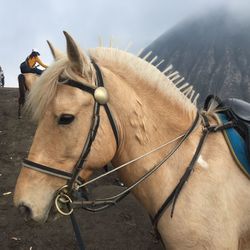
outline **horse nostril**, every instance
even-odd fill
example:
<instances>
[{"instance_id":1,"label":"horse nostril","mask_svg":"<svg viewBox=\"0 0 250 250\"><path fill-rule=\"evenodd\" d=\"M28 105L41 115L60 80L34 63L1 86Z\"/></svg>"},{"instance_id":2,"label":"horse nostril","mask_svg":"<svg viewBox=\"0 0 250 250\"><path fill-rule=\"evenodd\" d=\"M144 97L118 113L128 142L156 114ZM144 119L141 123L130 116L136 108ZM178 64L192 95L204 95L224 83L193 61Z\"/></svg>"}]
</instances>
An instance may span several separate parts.
<instances>
[{"instance_id":1,"label":"horse nostril","mask_svg":"<svg viewBox=\"0 0 250 250\"><path fill-rule=\"evenodd\" d=\"M19 212L21 215L22 216L23 216L26 221L30 219L31 217L31 209L28 207L24 205L20 205L18 208Z\"/></svg>"}]
</instances>

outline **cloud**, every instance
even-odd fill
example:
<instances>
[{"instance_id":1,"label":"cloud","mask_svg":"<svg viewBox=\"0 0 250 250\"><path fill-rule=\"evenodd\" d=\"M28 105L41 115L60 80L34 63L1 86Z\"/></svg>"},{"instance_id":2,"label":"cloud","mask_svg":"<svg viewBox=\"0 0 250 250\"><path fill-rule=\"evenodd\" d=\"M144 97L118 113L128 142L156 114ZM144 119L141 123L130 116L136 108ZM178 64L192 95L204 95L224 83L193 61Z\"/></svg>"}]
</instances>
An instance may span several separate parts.
<instances>
[{"instance_id":1,"label":"cloud","mask_svg":"<svg viewBox=\"0 0 250 250\"><path fill-rule=\"evenodd\" d=\"M132 41L134 45L132 50L136 51L143 47L145 47L167 30L182 20L189 16L198 14L205 10L221 5L228 6L237 16L240 11L245 13L250 10L248 1L230 0L154 0L150 1L140 0L129 0L125 1L109 0L73 0L69 1L63 0L45 0L38 2L31 0L20 1L14 0L0 0L1 8L0 20L1 24L0 39L1 43L0 54L0 63L5 73L7 86L17 86L17 76L19 73L19 65L26 57L30 52L32 48L36 48L40 50L42 60L46 63L50 63L52 59L45 40L50 40L53 44L63 50L65 50L65 41L61 31L66 30L73 35L80 45L84 48L94 47L98 45L98 37L102 35L107 46L110 37L113 36L115 40L122 47L126 47L126 44Z\"/></svg>"}]
</instances>

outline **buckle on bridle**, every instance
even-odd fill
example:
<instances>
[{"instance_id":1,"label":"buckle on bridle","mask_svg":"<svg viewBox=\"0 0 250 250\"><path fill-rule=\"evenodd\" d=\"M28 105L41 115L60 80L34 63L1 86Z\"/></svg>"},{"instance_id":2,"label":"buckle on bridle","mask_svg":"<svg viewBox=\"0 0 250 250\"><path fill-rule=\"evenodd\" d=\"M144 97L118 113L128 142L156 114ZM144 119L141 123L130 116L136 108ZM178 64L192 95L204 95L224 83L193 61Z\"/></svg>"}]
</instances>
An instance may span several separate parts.
<instances>
[{"instance_id":1,"label":"buckle on bridle","mask_svg":"<svg viewBox=\"0 0 250 250\"><path fill-rule=\"evenodd\" d=\"M69 195L67 193L67 185L65 185L58 190L57 195L55 199L55 204L57 211L61 214L66 216L71 214L73 212L73 208L71 206L72 202L73 202Z\"/></svg>"}]
</instances>

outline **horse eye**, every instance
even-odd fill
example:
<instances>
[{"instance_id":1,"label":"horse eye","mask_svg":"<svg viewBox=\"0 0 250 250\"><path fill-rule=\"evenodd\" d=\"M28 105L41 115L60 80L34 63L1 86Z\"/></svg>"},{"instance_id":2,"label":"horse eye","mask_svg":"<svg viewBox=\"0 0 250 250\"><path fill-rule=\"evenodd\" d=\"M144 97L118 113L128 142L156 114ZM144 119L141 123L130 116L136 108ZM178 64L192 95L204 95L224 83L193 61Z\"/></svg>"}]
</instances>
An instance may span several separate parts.
<instances>
[{"instance_id":1,"label":"horse eye","mask_svg":"<svg viewBox=\"0 0 250 250\"><path fill-rule=\"evenodd\" d=\"M59 117L58 122L58 124L65 125L70 124L75 119L74 115L68 114L63 114Z\"/></svg>"}]
</instances>

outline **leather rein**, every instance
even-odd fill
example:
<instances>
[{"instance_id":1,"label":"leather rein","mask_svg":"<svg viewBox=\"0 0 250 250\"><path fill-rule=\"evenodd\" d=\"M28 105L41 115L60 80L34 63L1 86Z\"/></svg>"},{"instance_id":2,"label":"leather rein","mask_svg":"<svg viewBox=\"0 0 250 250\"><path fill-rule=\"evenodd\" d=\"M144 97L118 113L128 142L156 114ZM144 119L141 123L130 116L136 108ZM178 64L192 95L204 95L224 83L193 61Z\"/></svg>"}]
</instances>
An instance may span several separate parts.
<instances>
[{"instance_id":1,"label":"leather rein","mask_svg":"<svg viewBox=\"0 0 250 250\"><path fill-rule=\"evenodd\" d=\"M179 140L176 144L164 158L154 165L152 169L141 177L133 184L120 193L114 196L91 201L87 200L81 200L77 201L73 200L72 195L73 191L77 191L90 183L124 167L137 160L141 159L141 157L124 164L119 167L90 181L83 183L79 175L79 174L83 167L91 149L92 144L95 139L98 129L100 121L100 106L104 107L112 128L116 142L117 148L119 144L117 127L111 112L107 103L109 101L99 101L96 97L96 91L101 89L105 92L104 84L101 72L98 66L93 61L97 79L96 86L92 87L86 84L69 79L65 80L62 84L77 88L89 93L93 96L95 101L93 110L91 126L81 154L71 173L50 167L25 159L23 161L23 166L35 170L58 177L62 178L67 180L67 184L58 190L55 200L57 211L64 215L71 215L73 211L73 207L79 206L89 211L99 211L109 207L115 204L127 196L130 191L151 175L171 157L189 137L201 122L203 126L202 134L199 142L197 146L193 157L178 183L154 216L151 218L154 227L157 228L157 224L166 209L172 204L171 217L173 216L174 208L178 197L184 185L188 180L194 168L196 162L200 154L205 141L209 133L223 130L228 124L225 125L211 126L206 115L206 111L208 110L208 105L207 103L201 111L198 110L194 121L188 130L182 135L168 143L164 144L166 145L172 142ZM81 236L75 232L80 229L75 229L73 221L75 217L71 217L72 222L77 239ZM66 213L62 208L62 206L66 206L68 210ZM154 150L144 155L143 157L155 151ZM161 148L160 146L157 150Z\"/></svg>"}]
</instances>

